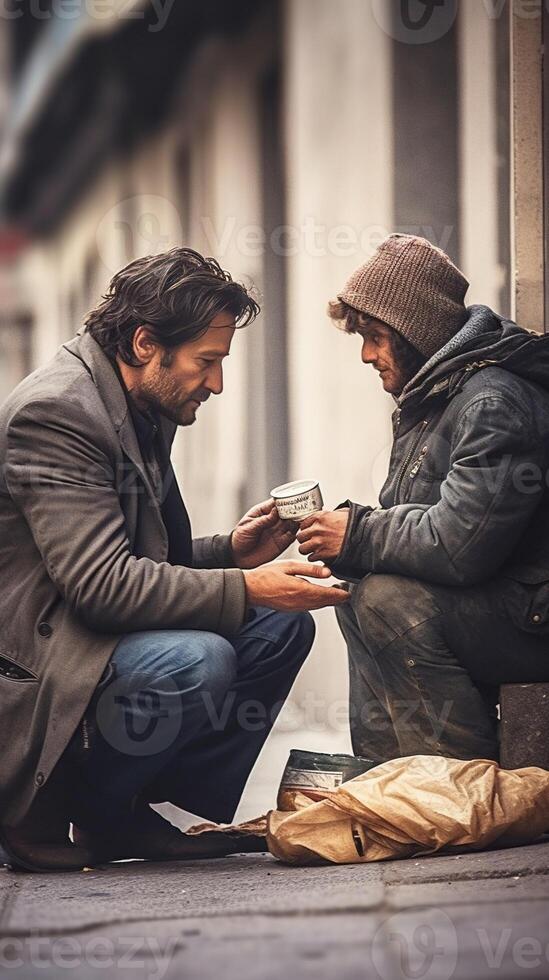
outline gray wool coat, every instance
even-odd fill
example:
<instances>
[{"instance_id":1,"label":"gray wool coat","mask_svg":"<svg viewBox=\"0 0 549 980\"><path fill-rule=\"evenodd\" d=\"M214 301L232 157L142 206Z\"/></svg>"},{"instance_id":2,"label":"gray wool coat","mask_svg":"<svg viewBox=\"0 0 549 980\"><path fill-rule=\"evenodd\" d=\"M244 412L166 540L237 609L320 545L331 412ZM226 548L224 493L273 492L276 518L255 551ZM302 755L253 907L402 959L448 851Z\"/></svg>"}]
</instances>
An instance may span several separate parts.
<instances>
[{"instance_id":1,"label":"gray wool coat","mask_svg":"<svg viewBox=\"0 0 549 980\"><path fill-rule=\"evenodd\" d=\"M3 584L0 600L0 814L3 824L14 827L25 815L37 791L45 785L78 724L121 635L134 631L162 628L206 629L228 636L238 631L247 614L244 575L234 566L228 537L220 535L193 541L193 568L167 564L168 540L157 499L142 458L122 387L110 362L90 335L81 330L74 340L61 347L51 362L22 381L0 409L0 572ZM165 440L171 446L176 426L163 419Z\"/></svg>"}]
</instances>

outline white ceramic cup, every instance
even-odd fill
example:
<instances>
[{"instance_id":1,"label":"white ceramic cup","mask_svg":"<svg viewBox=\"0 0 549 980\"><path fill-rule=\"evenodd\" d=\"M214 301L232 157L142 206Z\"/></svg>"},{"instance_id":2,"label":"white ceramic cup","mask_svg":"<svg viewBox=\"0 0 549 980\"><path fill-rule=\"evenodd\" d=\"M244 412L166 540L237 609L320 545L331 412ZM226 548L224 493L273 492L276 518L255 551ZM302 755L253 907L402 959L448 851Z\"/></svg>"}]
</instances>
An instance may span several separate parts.
<instances>
[{"instance_id":1,"label":"white ceramic cup","mask_svg":"<svg viewBox=\"0 0 549 980\"><path fill-rule=\"evenodd\" d=\"M285 520L300 521L323 508L323 500L318 481L312 480L299 480L279 486L270 491L277 508L280 518Z\"/></svg>"}]
</instances>

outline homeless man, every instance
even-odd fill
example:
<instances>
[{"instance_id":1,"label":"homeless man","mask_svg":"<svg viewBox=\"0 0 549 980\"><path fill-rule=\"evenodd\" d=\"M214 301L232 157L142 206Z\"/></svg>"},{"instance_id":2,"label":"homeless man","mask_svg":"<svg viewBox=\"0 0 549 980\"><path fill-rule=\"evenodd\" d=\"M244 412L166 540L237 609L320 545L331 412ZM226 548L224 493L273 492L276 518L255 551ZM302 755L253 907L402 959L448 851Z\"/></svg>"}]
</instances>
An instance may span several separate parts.
<instances>
[{"instance_id":1,"label":"homeless man","mask_svg":"<svg viewBox=\"0 0 549 980\"><path fill-rule=\"evenodd\" d=\"M549 338L526 331L485 306L463 306L469 283L444 253L422 238L392 234L352 277L329 310L331 317L362 339L362 361L377 370L384 388L396 400L389 471L376 508L348 502L335 511L317 514L301 523L299 552L330 563L334 573L351 580L352 601L336 613L348 648L350 668L350 713L354 752L381 760L420 753L460 758L498 758L496 703L499 683L549 681L549 513L548 502L549 396ZM349 451L358 452L356 438Z\"/></svg>"},{"instance_id":2,"label":"homeless man","mask_svg":"<svg viewBox=\"0 0 549 980\"><path fill-rule=\"evenodd\" d=\"M217 821L231 820L249 772L311 646L315 627L307 610L342 602L343 592L296 576L330 577L327 568L292 561L269 564L292 542L296 530L280 521L271 500L252 509L228 536L192 540L190 522L170 464L170 447L177 426L191 426L208 396L222 392L222 362L229 352L236 326L252 321L259 309L253 297L214 261L186 248L134 261L115 276L105 297L73 341L62 346L50 363L24 380L1 409L0 563L4 582L1 607L0 689L2 842L13 862L29 867L69 867L126 856L165 860L187 855L184 836L147 804L166 800ZM246 724L246 706L257 706L253 724ZM67 838L70 819L74 825L75 844Z\"/></svg>"}]
</instances>

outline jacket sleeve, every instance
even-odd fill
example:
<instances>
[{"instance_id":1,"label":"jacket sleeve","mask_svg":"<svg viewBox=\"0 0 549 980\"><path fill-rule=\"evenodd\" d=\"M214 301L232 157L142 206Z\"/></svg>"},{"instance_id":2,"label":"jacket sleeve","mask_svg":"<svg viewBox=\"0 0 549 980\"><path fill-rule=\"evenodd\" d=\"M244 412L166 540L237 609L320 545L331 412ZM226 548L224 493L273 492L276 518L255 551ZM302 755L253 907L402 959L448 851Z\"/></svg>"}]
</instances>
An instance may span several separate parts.
<instances>
[{"instance_id":1,"label":"jacket sleeve","mask_svg":"<svg viewBox=\"0 0 549 980\"><path fill-rule=\"evenodd\" d=\"M79 618L93 631L122 633L157 628L186 628L211 630L228 636L238 631L246 616L245 578L240 570L197 570L132 555L116 485L115 466L108 438L97 423L91 440L89 423L78 406L64 405L62 414L58 403L33 403L19 412L9 423L5 468L6 486L13 500L25 518L52 582Z\"/></svg>"},{"instance_id":2,"label":"jacket sleeve","mask_svg":"<svg viewBox=\"0 0 549 980\"><path fill-rule=\"evenodd\" d=\"M502 395L478 395L460 414L453 437L449 471L441 486L441 499L435 504L407 503L384 509L374 509L350 503L350 517L341 552L332 566L336 574L359 578L370 572L399 574L441 584L466 586L480 582L495 574L514 550L540 502L544 491L546 453L540 436L530 418L516 405Z\"/></svg>"},{"instance_id":3,"label":"jacket sleeve","mask_svg":"<svg viewBox=\"0 0 549 980\"><path fill-rule=\"evenodd\" d=\"M218 534L211 537L206 537L193 539L193 567L198 568L234 568L236 567L231 545L231 536Z\"/></svg>"}]
</instances>

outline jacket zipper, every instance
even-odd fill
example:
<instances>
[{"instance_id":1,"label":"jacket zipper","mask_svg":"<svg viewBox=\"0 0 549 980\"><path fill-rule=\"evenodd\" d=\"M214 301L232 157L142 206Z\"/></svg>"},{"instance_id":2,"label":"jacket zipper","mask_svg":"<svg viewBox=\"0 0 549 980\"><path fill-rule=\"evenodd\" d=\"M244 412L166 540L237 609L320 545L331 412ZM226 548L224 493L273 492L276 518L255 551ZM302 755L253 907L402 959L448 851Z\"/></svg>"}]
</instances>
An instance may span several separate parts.
<instances>
[{"instance_id":1,"label":"jacket zipper","mask_svg":"<svg viewBox=\"0 0 549 980\"><path fill-rule=\"evenodd\" d=\"M398 475L395 489L394 500L394 505L397 505L404 476L407 469L414 457L424 434L425 430L428 425L428 421L424 420L422 423L421 431L413 446L407 455Z\"/></svg>"},{"instance_id":2,"label":"jacket zipper","mask_svg":"<svg viewBox=\"0 0 549 980\"><path fill-rule=\"evenodd\" d=\"M416 476L420 469L428 449L428 447L424 446L421 451L420 454L414 463L409 473L409 478L412 479Z\"/></svg>"}]
</instances>

